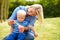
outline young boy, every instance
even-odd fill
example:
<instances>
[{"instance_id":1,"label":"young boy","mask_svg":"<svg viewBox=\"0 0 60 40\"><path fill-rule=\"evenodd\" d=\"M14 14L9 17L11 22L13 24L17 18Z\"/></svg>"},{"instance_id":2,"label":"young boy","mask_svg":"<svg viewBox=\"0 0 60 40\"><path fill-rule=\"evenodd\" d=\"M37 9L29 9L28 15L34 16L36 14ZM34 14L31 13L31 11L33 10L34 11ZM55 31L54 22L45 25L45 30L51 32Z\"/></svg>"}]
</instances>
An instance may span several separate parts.
<instances>
[{"instance_id":1,"label":"young boy","mask_svg":"<svg viewBox=\"0 0 60 40\"><path fill-rule=\"evenodd\" d=\"M13 21L16 23L12 25L12 30L13 30L11 34L8 36L7 40L23 40L25 36L24 29L24 27L27 27L28 23L27 21L24 21L26 14L27 13L23 10L18 10L17 15L17 20Z\"/></svg>"}]
</instances>

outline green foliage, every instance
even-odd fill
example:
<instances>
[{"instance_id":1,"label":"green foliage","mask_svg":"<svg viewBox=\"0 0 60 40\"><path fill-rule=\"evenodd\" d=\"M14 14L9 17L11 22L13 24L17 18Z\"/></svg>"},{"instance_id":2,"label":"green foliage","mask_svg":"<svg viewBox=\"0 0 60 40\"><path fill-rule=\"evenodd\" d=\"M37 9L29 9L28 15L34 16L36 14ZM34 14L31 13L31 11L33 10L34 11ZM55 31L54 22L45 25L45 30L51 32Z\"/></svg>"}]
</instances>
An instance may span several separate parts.
<instances>
[{"instance_id":1,"label":"green foliage","mask_svg":"<svg viewBox=\"0 0 60 40\"><path fill-rule=\"evenodd\" d=\"M60 14L59 9L60 9L59 6L60 6L59 3L60 1L58 0L44 0L46 1L41 1L44 8L44 13L45 17L53 17L60 16L60 15L59 12Z\"/></svg>"},{"instance_id":2,"label":"green foliage","mask_svg":"<svg viewBox=\"0 0 60 40\"><path fill-rule=\"evenodd\" d=\"M17 0L12 1L10 0L9 13L9 17L10 17L12 13L15 8L21 5L25 6L28 5L37 4L41 4L43 6L44 12L44 17L59 17L60 15L60 0L45 0L33 1L29 1L21 0L15 1Z\"/></svg>"}]
</instances>

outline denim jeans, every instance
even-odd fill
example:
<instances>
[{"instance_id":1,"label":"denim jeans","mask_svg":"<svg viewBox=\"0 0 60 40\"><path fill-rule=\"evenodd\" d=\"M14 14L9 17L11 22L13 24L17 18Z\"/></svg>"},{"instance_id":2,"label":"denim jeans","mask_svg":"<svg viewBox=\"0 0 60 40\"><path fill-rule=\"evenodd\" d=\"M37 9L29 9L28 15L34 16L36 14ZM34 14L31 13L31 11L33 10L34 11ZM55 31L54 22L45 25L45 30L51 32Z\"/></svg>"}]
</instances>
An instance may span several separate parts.
<instances>
[{"instance_id":1,"label":"denim jeans","mask_svg":"<svg viewBox=\"0 0 60 40\"><path fill-rule=\"evenodd\" d=\"M34 33L32 32L28 32L26 35L25 39L23 40L34 40Z\"/></svg>"},{"instance_id":2,"label":"denim jeans","mask_svg":"<svg viewBox=\"0 0 60 40\"><path fill-rule=\"evenodd\" d=\"M10 34L9 35L6 40L24 40L25 36L25 33L17 33L13 32Z\"/></svg>"},{"instance_id":3,"label":"denim jeans","mask_svg":"<svg viewBox=\"0 0 60 40\"><path fill-rule=\"evenodd\" d=\"M28 32L25 37L24 40L34 40L34 37L33 32ZM3 40L7 40L7 36L8 37L7 35L4 39L3 37Z\"/></svg>"}]
</instances>

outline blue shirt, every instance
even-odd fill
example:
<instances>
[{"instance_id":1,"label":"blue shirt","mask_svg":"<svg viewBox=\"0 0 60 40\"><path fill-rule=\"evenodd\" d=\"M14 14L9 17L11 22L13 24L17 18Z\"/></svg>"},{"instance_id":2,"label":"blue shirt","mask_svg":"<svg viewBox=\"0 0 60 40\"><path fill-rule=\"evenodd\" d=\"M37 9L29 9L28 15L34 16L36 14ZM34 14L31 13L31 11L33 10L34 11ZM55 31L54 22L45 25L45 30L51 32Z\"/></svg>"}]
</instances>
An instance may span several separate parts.
<instances>
[{"instance_id":1,"label":"blue shirt","mask_svg":"<svg viewBox=\"0 0 60 40\"><path fill-rule=\"evenodd\" d=\"M13 12L10 18L8 19L11 20L16 20L17 18L17 12L18 10L22 10L26 11L27 14L27 8L24 6L18 6ZM34 24L36 20L36 16L31 17L33 16L28 16L24 19L30 23L28 24L34 26Z\"/></svg>"},{"instance_id":2,"label":"blue shirt","mask_svg":"<svg viewBox=\"0 0 60 40\"><path fill-rule=\"evenodd\" d=\"M28 22L26 21L20 22L17 20L15 20L16 23L12 25L12 28L15 30L12 32L19 33L18 25L16 24L22 25L20 26L27 27L28 26Z\"/></svg>"}]
</instances>

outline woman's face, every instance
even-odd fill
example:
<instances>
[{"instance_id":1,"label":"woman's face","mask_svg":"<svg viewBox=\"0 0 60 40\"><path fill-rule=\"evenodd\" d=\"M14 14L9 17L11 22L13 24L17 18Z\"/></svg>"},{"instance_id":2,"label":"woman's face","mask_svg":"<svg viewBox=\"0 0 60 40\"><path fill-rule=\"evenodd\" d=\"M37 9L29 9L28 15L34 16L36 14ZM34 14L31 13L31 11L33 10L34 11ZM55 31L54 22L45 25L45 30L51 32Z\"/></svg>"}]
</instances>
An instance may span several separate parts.
<instances>
[{"instance_id":1,"label":"woman's face","mask_svg":"<svg viewBox=\"0 0 60 40\"><path fill-rule=\"evenodd\" d=\"M35 9L31 8L28 8L28 15L32 16L36 16L36 12Z\"/></svg>"}]
</instances>

